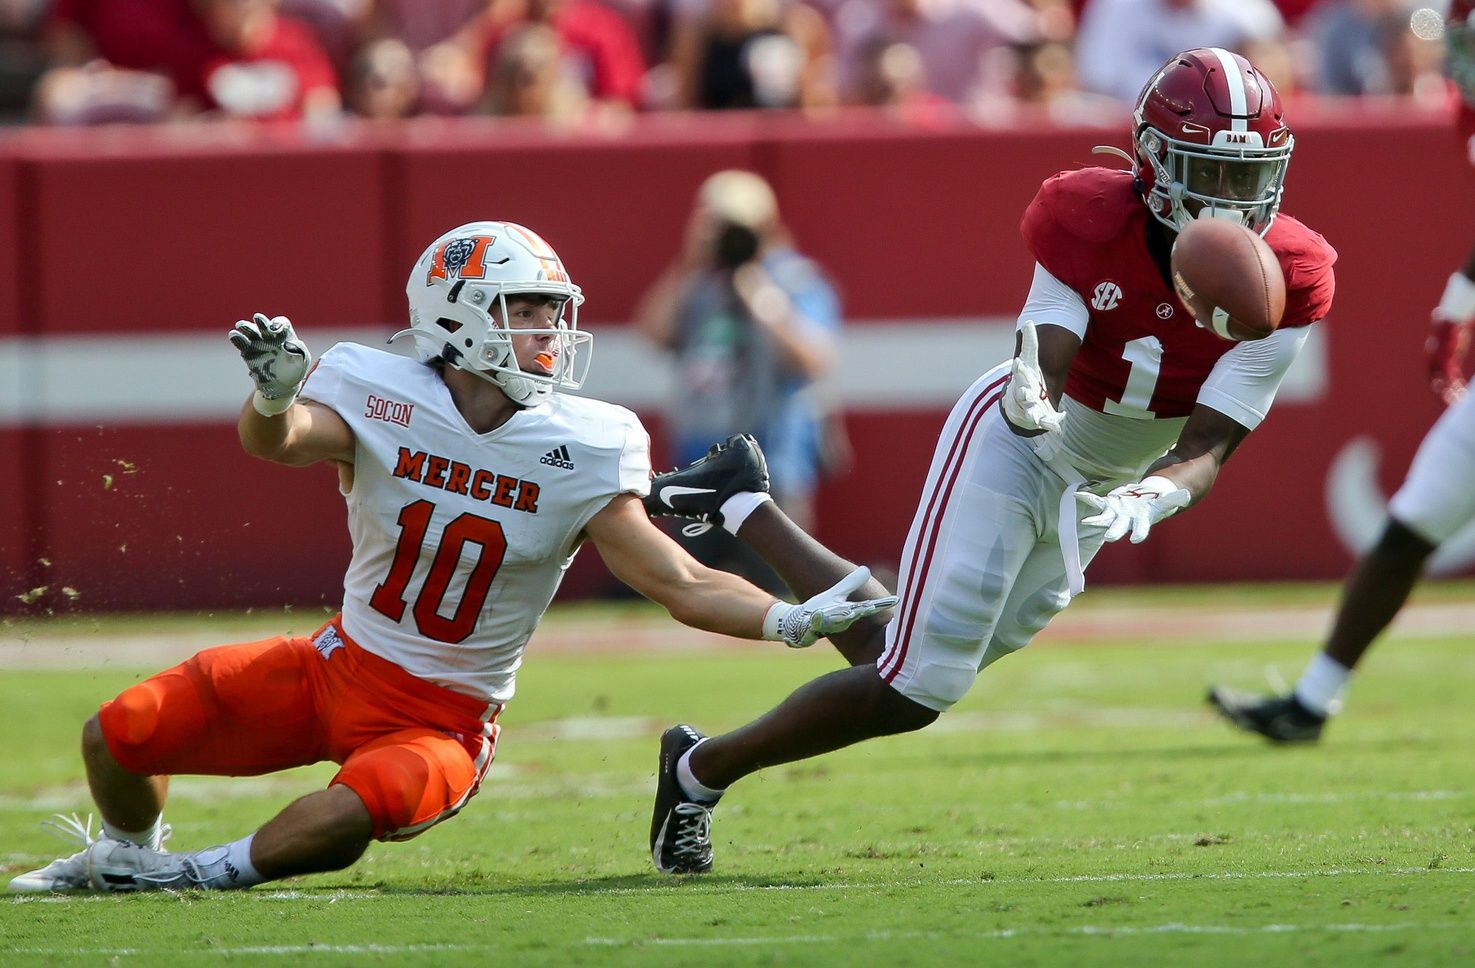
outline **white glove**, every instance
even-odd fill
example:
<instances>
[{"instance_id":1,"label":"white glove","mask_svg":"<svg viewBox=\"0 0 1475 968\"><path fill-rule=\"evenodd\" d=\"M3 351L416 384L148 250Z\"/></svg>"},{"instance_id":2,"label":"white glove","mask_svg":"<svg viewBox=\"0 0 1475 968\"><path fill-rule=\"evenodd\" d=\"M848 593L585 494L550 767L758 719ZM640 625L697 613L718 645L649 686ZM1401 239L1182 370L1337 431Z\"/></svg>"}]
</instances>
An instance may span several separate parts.
<instances>
[{"instance_id":1,"label":"white glove","mask_svg":"<svg viewBox=\"0 0 1475 968\"><path fill-rule=\"evenodd\" d=\"M1107 542L1114 542L1130 532L1132 544L1140 543L1146 539L1153 525L1175 513L1190 503L1191 495L1188 490L1161 476L1151 476L1138 483L1124 485L1114 489L1105 497L1078 490L1076 496L1079 501L1098 512L1081 520L1081 525L1106 528L1104 537Z\"/></svg>"},{"instance_id":2,"label":"white glove","mask_svg":"<svg viewBox=\"0 0 1475 968\"><path fill-rule=\"evenodd\" d=\"M792 648L808 647L821 637L844 631L857 620L896 606L898 599L894 596L851 602L847 597L870 579L870 569L861 565L834 586L798 605L781 602L775 603L766 614L763 624L762 638L773 641L782 640Z\"/></svg>"},{"instance_id":3,"label":"white glove","mask_svg":"<svg viewBox=\"0 0 1475 968\"><path fill-rule=\"evenodd\" d=\"M240 353L257 388L253 401L254 408L264 416L274 416L284 412L292 405L312 363L312 354L295 333L289 319L284 316L269 317L257 312L250 321L239 321L229 334L229 340Z\"/></svg>"},{"instance_id":4,"label":"white glove","mask_svg":"<svg viewBox=\"0 0 1475 968\"><path fill-rule=\"evenodd\" d=\"M1012 362L1009 381L1002 398L1003 410L1010 423L1021 431L1057 431L1061 429L1066 415L1054 407L1049 398L1047 386L1038 362L1038 340L1035 322L1025 322L1021 330L1021 346L1019 354Z\"/></svg>"}]
</instances>

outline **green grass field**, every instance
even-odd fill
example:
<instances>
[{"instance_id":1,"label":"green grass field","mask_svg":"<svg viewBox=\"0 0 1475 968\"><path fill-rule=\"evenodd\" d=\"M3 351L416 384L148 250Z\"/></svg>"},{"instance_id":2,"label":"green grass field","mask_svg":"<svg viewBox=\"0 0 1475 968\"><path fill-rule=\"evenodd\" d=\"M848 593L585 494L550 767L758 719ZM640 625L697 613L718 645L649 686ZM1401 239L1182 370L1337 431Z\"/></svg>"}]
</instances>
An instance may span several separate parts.
<instances>
[{"instance_id":1,"label":"green grass field","mask_svg":"<svg viewBox=\"0 0 1475 968\"><path fill-rule=\"evenodd\" d=\"M0 963L11 964L837 965L1451 965L1475 963L1475 779L1471 771L1474 585L1434 585L1366 662L1346 713L1317 748L1273 749L1230 731L1201 704L1208 682L1263 687L1267 666L1293 681L1311 652L1334 589L1187 589L1149 594L1095 590L1028 650L991 667L964 702L930 729L769 772L736 786L715 814L716 872L703 878L671 879L653 872L645 846L658 732L676 720L719 731L766 709L803 681L839 665L823 644L804 654L769 645L646 650L640 630L668 628L665 617L644 609L562 610L548 619L559 648L531 649L488 784L462 815L409 843L375 845L354 869L232 893L0 898ZM145 620L81 620L0 625L0 637L33 658L54 647L55 661L13 663L0 674L6 753L0 760L0 865L6 877L69 850L35 825L49 813L89 808L76 751L78 727L99 702L154 668L129 665L110 644L150 628ZM263 779L177 779L168 815L178 850L237 838L333 774L329 765ZM167 634L202 647L281 625L280 616L160 621Z\"/></svg>"}]
</instances>

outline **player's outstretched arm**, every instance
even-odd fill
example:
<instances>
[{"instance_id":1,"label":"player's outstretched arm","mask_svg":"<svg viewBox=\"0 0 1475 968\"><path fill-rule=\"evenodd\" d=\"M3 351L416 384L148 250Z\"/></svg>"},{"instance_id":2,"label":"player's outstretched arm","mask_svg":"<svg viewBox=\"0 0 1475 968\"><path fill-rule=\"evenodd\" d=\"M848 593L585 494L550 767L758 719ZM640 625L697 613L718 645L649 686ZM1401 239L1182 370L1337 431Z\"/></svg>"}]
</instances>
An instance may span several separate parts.
<instances>
[{"instance_id":1,"label":"player's outstretched arm","mask_svg":"<svg viewBox=\"0 0 1475 968\"><path fill-rule=\"evenodd\" d=\"M769 565L798 597L806 599L835 584L856 568L855 564L836 554L797 525L774 502L766 502L751 512L737 530L737 536ZM858 619L848 629L828 636L831 642L850 664L874 663L884 649L884 630L891 613L887 611ZM891 593L881 582L872 577L856 593L864 599L880 599Z\"/></svg>"},{"instance_id":2,"label":"player's outstretched arm","mask_svg":"<svg viewBox=\"0 0 1475 968\"><path fill-rule=\"evenodd\" d=\"M729 635L783 641L792 647L806 647L821 637L838 635L851 625L894 606L895 598L886 594L869 599L851 600L857 590L871 587L868 569L852 569L796 606L782 602L739 577L701 565L671 539L652 524L637 497L620 494L592 519L586 529L612 573L638 592L667 608L675 619L690 626Z\"/></svg>"},{"instance_id":3,"label":"player's outstretched arm","mask_svg":"<svg viewBox=\"0 0 1475 968\"><path fill-rule=\"evenodd\" d=\"M832 587L857 569L855 565L832 552L800 528L768 498L769 481L766 462L756 441L748 435L735 435L712 447L704 457L690 465L656 476L644 506L654 516L672 515L693 518L708 526L720 526L738 537L759 555L801 599L809 599ZM851 665L873 663L883 651L886 613L858 618L849 628L829 635L830 641ZM867 600L888 597L889 590L872 578L856 593Z\"/></svg>"},{"instance_id":4,"label":"player's outstretched arm","mask_svg":"<svg viewBox=\"0 0 1475 968\"><path fill-rule=\"evenodd\" d=\"M354 456L354 437L348 425L332 409L313 403L297 403L297 395L311 367L312 355L304 343L297 337L288 318L281 316L269 318L258 312L251 321L239 321L229 334L229 340L240 354L257 388L243 406L237 428L244 449L254 456L292 466L304 466L328 459L351 463Z\"/></svg>"},{"instance_id":5,"label":"player's outstretched arm","mask_svg":"<svg viewBox=\"0 0 1475 968\"><path fill-rule=\"evenodd\" d=\"M1202 499L1212 487L1224 463L1249 432L1244 426L1209 407L1198 405L1186 423L1177 442L1169 452L1150 466L1143 480L1116 488L1104 497L1082 491L1076 497L1091 514L1081 520L1082 526L1103 528L1106 541L1114 541L1129 535L1133 544L1144 541L1155 524Z\"/></svg>"}]
</instances>

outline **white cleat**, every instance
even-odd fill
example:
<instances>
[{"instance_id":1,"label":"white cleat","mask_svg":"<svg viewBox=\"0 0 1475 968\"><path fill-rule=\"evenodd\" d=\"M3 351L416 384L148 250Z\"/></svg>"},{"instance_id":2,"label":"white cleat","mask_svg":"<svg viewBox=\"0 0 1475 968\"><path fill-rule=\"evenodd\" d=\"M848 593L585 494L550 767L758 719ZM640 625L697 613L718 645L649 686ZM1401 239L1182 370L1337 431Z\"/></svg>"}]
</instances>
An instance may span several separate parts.
<instances>
[{"instance_id":1,"label":"white cleat","mask_svg":"<svg viewBox=\"0 0 1475 968\"><path fill-rule=\"evenodd\" d=\"M42 822L42 826L51 830L66 840L75 840L83 844L83 849L67 857L60 858L39 869L18 875L9 882L8 891L16 893L49 893L91 890L87 858L92 846L98 842L93 832L93 818L90 814L85 823L75 814L69 817L59 814L53 819Z\"/></svg>"},{"instance_id":2,"label":"white cleat","mask_svg":"<svg viewBox=\"0 0 1475 968\"><path fill-rule=\"evenodd\" d=\"M228 860L228 849L224 845L186 853L172 853L120 841L105 840L94 843L85 853L89 882L92 889L104 892L124 892L154 890L183 890L197 888L223 889L237 886L237 870Z\"/></svg>"}]
</instances>

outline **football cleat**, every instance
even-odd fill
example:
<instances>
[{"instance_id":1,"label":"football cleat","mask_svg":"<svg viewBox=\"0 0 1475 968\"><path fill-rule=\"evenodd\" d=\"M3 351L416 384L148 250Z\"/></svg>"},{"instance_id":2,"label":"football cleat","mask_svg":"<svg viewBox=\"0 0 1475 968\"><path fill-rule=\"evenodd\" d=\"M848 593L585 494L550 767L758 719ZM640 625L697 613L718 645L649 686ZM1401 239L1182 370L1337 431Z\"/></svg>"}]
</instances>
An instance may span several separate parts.
<instances>
[{"instance_id":1,"label":"football cleat","mask_svg":"<svg viewBox=\"0 0 1475 968\"><path fill-rule=\"evenodd\" d=\"M172 853L121 841L103 840L94 844L85 852L89 879L92 889L104 892L126 892L150 890L179 890L195 888L228 888L236 886L237 870L228 859L228 848L224 845L186 853Z\"/></svg>"},{"instance_id":2,"label":"football cleat","mask_svg":"<svg viewBox=\"0 0 1475 968\"><path fill-rule=\"evenodd\" d=\"M18 875L9 882L8 890L17 893L45 893L90 890L90 884L86 858L90 849L97 841L93 831L93 818L90 814L85 823L74 813L70 817L58 814L53 820L42 821L42 825L66 839L81 842L83 849L67 857L56 859L42 868Z\"/></svg>"},{"instance_id":3,"label":"football cleat","mask_svg":"<svg viewBox=\"0 0 1475 968\"><path fill-rule=\"evenodd\" d=\"M650 839L651 855L657 870L663 873L686 874L705 873L712 869L713 855L710 837L711 809L717 802L704 803L693 800L685 794L678 780L676 766L682 755L706 737L689 725L680 724L667 729L661 736L660 757Z\"/></svg>"},{"instance_id":4,"label":"football cleat","mask_svg":"<svg viewBox=\"0 0 1475 968\"><path fill-rule=\"evenodd\" d=\"M1276 743L1303 743L1318 741L1327 718L1308 709L1292 694L1281 696L1263 696L1219 686L1210 690L1206 700L1227 720L1244 731L1256 733Z\"/></svg>"},{"instance_id":5,"label":"football cleat","mask_svg":"<svg viewBox=\"0 0 1475 968\"><path fill-rule=\"evenodd\" d=\"M743 492L763 493L769 491L769 476L766 460L757 442L750 434L732 435L723 443L713 445L703 457L685 467L656 475L652 481L649 495L643 501L650 516L676 516L694 519L698 524L686 533L698 534L722 523L721 507L728 498Z\"/></svg>"}]
</instances>

